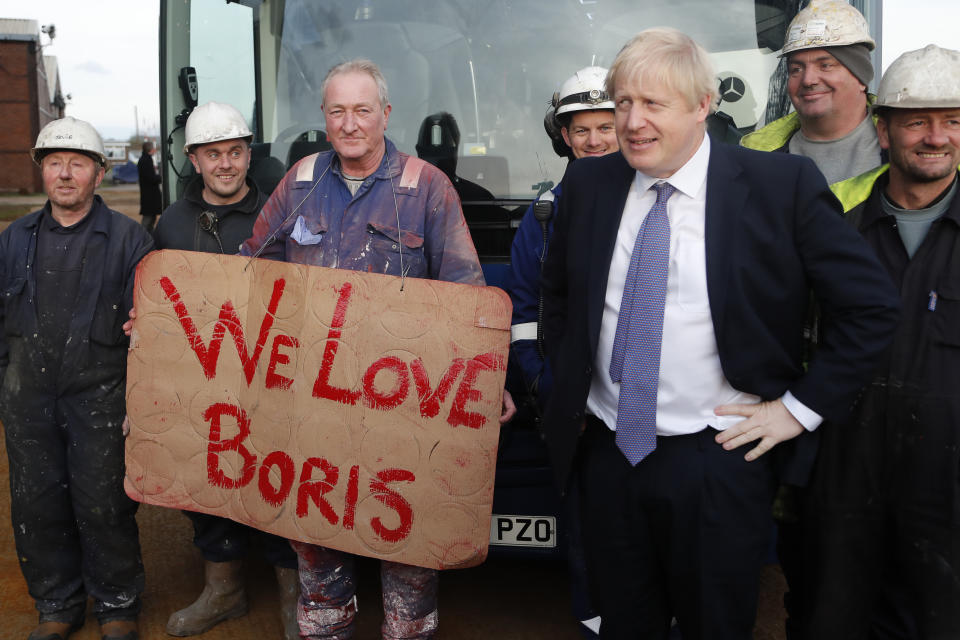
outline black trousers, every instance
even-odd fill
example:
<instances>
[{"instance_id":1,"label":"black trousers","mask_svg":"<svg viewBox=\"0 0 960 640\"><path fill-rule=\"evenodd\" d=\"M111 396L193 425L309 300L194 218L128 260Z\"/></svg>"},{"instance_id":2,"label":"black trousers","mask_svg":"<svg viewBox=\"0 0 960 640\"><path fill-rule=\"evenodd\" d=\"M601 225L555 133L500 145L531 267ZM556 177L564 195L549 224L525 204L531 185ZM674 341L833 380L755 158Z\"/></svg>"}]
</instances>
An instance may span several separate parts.
<instances>
[{"instance_id":1,"label":"black trousers","mask_svg":"<svg viewBox=\"0 0 960 640\"><path fill-rule=\"evenodd\" d=\"M152 233L155 226L158 215L156 214L142 214L141 224L148 232Z\"/></svg>"},{"instance_id":2,"label":"black trousers","mask_svg":"<svg viewBox=\"0 0 960 640\"><path fill-rule=\"evenodd\" d=\"M42 621L72 622L84 619L87 595L94 598L94 613L100 621L135 618L140 611L140 596L145 586L135 514L138 505L124 494L124 444L121 431L123 386L117 386L120 400L50 395L25 389L2 408L10 475L12 522L21 569Z\"/></svg>"},{"instance_id":3,"label":"black trousers","mask_svg":"<svg viewBox=\"0 0 960 640\"><path fill-rule=\"evenodd\" d=\"M756 615L759 574L768 545L771 528L770 508L776 485L768 457L749 463L743 459L747 449L726 452L713 440L717 432L711 428L690 436L657 437L657 449L633 468L615 445L614 433L594 417L588 417L579 459L584 537L592 590L602 619L601 639L659 639L668 637L671 618L676 617L684 640L751 638Z\"/></svg>"},{"instance_id":4,"label":"black trousers","mask_svg":"<svg viewBox=\"0 0 960 640\"><path fill-rule=\"evenodd\" d=\"M960 404L952 397L925 396L872 388L867 391L854 419L846 424L822 424L821 447L809 488L804 492L801 524L803 561L796 597L798 632L795 637L810 640L857 639L940 640L960 638Z\"/></svg>"},{"instance_id":5,"label":"black trousers","mask_svg":"<svg viewBox=\"0 0 960 640\"><path fill-rule=\"evenodd\" d=\"M256 529L229 519L202 513L184 511L194 525L194 543L200 550L205 560L212 562L224 562L240 559L246 556L252 544L259 544L267 561L273 566L291 569L296 569L298 565L297 556L287 539Z\"/></svg>"}]
</instances>

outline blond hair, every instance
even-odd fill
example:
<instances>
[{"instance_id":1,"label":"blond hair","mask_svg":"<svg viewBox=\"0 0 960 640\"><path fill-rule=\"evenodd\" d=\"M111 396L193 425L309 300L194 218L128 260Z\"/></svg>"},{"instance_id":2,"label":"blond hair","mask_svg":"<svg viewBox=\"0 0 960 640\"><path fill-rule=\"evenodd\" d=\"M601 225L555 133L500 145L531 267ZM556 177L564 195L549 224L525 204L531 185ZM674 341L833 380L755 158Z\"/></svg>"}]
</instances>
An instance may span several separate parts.
<instances>
[{"instance_id":1,"label":"blond hair","mask_svg":"<svg viewBox=\"0 0 960 640\"><path fill-rule=\"evenodd\" d=\"M710 111L715 110L718 100L718 88L713 65L706 51L690 37L676 29L665 27L657 27L642 31L627 42L617 55L609 70L606 80L606 92L616 100L615 90L618 82L641 81L645 79L662 85L680 94L693 110L704 96L709 96Z\"/></svg>"}]
</instances>

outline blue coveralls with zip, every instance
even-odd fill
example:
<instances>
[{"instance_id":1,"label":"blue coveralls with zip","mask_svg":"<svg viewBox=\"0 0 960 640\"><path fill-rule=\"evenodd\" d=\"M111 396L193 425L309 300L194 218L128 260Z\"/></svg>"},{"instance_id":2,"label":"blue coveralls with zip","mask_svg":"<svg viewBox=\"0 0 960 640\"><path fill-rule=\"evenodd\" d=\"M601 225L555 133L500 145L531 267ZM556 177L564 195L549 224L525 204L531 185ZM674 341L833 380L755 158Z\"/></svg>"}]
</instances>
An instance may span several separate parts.
<instances>
[{"instance_id":1,"label":"blue coveralls with zip","mask_svg":"<svg viewBox=\"0 0 960 640\"><path fill-rule=\"evenodd\" d=\"M536 217L534 211L535 203L531 203L524 215L514 237L511 249L511 263L505 286L513 304L510 357L512 363L519 367L525 390L538 396L538 402L542 408L542 399L548 397L550 386L550 373L537 347L537 336L539 316L541 267L553 229L558 200L561 193L561 184L539 196L537 201L550 203L551 213L546 222L546 238L541 223Z\"/></svg>"},{"instance_id":2,"label":"blue coveralls with zip","mask_svg":"<svg viewBox=\"0 0 960 640\"><path fill-rule=\"evenodd\" d=\"M460 207L460 201L448 178L436 167L401 152L387 138L385 153L378 169L364 180L354 196L346 186L337 156L332 150L306 157L291 168L262 209L251 238L242 245L240 254L311 265L399 276L434 279L482 286L484 282L480 263ZM316 545L292 542L299 558L301 597L297 615L302 635L311 639L341 640L354 637L356 612L354 559L351 554ZM381 560L384 619L381 630L384 639L424 639L432 637L438 625L437 601L438 571Z\"/></svg>"}]
</instances>

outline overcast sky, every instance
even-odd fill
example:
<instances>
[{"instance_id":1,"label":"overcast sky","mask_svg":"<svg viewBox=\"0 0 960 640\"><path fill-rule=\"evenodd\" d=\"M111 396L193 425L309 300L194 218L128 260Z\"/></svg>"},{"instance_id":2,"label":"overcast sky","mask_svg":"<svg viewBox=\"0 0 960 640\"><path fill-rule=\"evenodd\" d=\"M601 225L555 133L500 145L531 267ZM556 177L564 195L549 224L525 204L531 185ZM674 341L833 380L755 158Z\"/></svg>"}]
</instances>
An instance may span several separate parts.
<instances>
[{"instance_id":1,"label":"overcast sky","mask_svg":"<svg viewBox=\"0 0 960 640\"><path fill-rule=\"evenodd\" d=\"M62 88L71 95L67 114L92 122L107 138L125 139L135 131L137 124L134 113L136 107L141 132L159 133L159 123L157 23L159 0L99 0L93 3L70 0L0 0L0 17L36 19L40 25L55 23L57 36L45 52L58 56ZM960 0L884 0L883 68L905 51L922 47L930 42L960 50Z\"/></svg>"},{"instance_id":2,"label":"overcast sky","mask_svg":"<svg viewBox=\"0 0 960 640\"><path fill-rule=\"evenodd\" d=\"M160 0L100 0L91 3L72 0L0 0L0 18L32 18L41 25L56 24L55 40L45 50L45 54L57 55L63 92L72 96L68 103L67 114L91 122L105 138L126 139L136 131L135 106L138 112L141 130L159 134L158 17ZM47 36L41 35L41 43L48 43Z\"/></svg>"}]
</instances>

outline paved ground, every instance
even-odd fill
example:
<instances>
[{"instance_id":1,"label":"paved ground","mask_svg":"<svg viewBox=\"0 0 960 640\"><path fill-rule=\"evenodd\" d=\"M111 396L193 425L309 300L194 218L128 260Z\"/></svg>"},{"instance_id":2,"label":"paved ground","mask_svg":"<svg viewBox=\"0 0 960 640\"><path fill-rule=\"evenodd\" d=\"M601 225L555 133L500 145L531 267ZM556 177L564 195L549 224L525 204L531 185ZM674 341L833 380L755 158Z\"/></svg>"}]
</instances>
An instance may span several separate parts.
<instances>
[{"instance_id":1,"label":"paved ground","mask_svg":"<svg viewBox=\"0 0 960 640\"><path fill-rule=\"evenodd\" d=\"M581 637L569 613L568 587L563 565L493 559L474 569L444 572L441 579L441 626L436 640L576 640ZM192 545L189 521L177 511L144 505L138 513L147 581L141 625L142 640L169 639L163 630L168 613L190 603L202 585L202 562ZM24 640L36 622L36 615L18 566L10 522L7 461L4 444L0 440L0 604L1 638ZM280 637L272 570L255 557L248 568L247 586L252 608L247 616L223 624L197 638L204 640L264 640ZM783 581L779 568L773 564L764 570L755 640L780 640L784 638L782 605ZM365 560L360 564L359 625L357 640L379 639L379 582L376 562ZM109 206L139 220L139 194L136 184L102 187L99 192ZM28 211L42 207L45 196L0 196L0 213L16 206ZM70 637L75 640L95 640L100 637L95 620L90 617L84 629ZM10 223L0 222L0 230Z\"/></svg>"}]
</instances>

